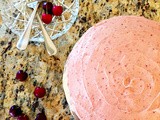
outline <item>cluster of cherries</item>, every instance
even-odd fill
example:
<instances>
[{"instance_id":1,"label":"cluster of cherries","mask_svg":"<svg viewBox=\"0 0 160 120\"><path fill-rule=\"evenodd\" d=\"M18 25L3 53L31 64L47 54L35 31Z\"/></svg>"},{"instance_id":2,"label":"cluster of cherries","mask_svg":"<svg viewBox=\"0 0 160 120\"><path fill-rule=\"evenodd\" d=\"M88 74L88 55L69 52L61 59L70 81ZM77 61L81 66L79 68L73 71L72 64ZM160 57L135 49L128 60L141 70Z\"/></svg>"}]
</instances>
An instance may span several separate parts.
<instances>
[{"instance_id":1,"label":"cluster of cherries","mask_svg":"<svg viewBox=\"0 0 160 120\"><path fill-rule=\"evenodd\" d=\"M43 13L41 18L44 23L47 24L51 23L52 19L52 16L61 16L61 15L63 11L63 7L62 6L54 5L50 2L43 2L43 7L42 5L44 12L45 13Z\"/></svg>"},{"instance_id":2,"label":"cluster of cherries","mask_svg":"<svg viewBox=\"0 0 160 120\"><path fill-rule=\"evenodd\" d=\"M10 116L16 118L18 119L16 120L29 120L28 116L22 112L21 108L19 106L15 105L14 105L10 108L9 112ZM44 87L36 87L34 91L34 93L35 97L40 98L44 97L46 93L46 91ZM28 76L28 74L24 71L23 70L19 70L16 75L16 79L22 82L27 80ZM41 112L43 113L38 113L35 119L36 120L47 120L47 117L46 119L45 113Z\"/></svg>"},{"instance_id":3,"label":"cluster of cherries","mask_svg":"<svg viewBox=\"0 0 160 120\"><path fill-rule=\"evenodd\" d=\"M10 115L10 116L18 118L16 119L18 120L29 120L29 117L25 114L24 114L19 106L15 105L13 105L10 109L9 111ZM47 120L47 119L44 113L42 112L43 113L38 113L35 119L36 120Z\"/></svg>"}]
</instances>

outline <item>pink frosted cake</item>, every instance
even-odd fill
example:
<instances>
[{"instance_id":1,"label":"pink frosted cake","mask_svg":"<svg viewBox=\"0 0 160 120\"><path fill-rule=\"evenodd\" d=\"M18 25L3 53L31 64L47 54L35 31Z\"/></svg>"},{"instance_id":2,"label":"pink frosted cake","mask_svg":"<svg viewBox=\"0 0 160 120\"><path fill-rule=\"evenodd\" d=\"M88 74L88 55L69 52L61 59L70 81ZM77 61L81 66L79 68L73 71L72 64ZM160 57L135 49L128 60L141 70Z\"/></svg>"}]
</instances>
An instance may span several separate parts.
<instances>
[{"instance_id":1,"label":"pink frosted cake","mask_svg":"<svg viewBox=\"0 0 160 120\"><path fill-rule=\"evenodd\" d=\"M92 27L86 32L76 44L73 49L68 58L65 68L63 83L67 100L69 104L71 111L81 120L160 120L160 23L146 19L147 18L132 16L119 16L121 17L116 17L103 21Z\"/></svg>"}]
</instances>

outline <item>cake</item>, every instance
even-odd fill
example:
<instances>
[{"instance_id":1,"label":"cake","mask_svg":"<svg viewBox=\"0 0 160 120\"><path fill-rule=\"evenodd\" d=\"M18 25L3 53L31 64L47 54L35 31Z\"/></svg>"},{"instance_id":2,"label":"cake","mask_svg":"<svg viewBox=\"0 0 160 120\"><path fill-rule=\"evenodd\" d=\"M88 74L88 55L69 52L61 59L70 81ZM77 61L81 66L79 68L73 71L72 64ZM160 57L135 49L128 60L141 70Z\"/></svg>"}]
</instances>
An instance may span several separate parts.
<instances>
[{"instance_id":1,"label":"cake","mask_svg":"<svg viewBox=\"0 0 160 120\"><path fill-rule=\"evenodd\" d=\"M100 22L89 29L83 35L77 43L76 43L67 60L63 77L63 85L65 92L66 97L72 112L78 119L83 120L160 120L160 23L147 19L143 17L133 16L118 16Z\"/></svg>"}]
</instances>

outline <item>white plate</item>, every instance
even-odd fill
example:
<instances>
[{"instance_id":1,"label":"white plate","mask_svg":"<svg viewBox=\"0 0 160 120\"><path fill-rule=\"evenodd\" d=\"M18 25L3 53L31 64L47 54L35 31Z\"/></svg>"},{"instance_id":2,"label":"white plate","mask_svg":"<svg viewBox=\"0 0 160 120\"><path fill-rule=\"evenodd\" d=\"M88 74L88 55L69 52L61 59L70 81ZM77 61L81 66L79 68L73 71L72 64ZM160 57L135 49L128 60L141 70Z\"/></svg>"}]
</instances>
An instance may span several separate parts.
<instances>
[{"instance_id":1,"label":"white plate","mask_svg":"<svg viewBox=\"0 0 160 120\"><path fill-rule=\"evenodd\" d=\"M35 0L4 0L0 3L1 9L0 7L1 11L3 22L11 31L19 36L21 35L24 30L25 26L26 26L32 12L32 10L26 6L28 5L27 4L34 1ZM79 0L52 0L50 1L54 3L52 4L61 5L62 5L64 9L64 10L61 16L59 17L53 16L52 22L49 24L48 25L44 24L46 29L52 40L56 39L66 33L71 27L75 21L78 15L79 7ZM35 18L33 23L31 37L30 41L42 42L44 41L42 33L38 22L36 18Z\"/></svg>"}]
</instances>

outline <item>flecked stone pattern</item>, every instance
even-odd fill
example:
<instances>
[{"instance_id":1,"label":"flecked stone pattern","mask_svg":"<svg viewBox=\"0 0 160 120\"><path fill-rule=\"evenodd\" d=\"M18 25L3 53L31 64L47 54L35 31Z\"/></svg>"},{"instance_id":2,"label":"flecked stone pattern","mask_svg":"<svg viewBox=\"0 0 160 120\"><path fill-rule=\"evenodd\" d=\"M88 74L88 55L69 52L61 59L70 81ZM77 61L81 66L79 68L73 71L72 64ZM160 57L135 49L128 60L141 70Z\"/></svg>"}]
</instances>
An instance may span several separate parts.
<instances>
[{"instance_id":1,"label":"flecked stone pattern","mask_svg":"<svg viewBox=\"0 0 160 120\"><path fill-rule=\"evenodd\" d=\"M48 120L74 120L69 110L69 107L66 100L62 85L62 78L64 66L66 60L68 55L72 49L74 45L88 28L89 28L100 21L114 16L125 15L133 15L142 16L156 21L160 21L160 0L111 0L80 0L80 8L79 15L76 21L71 29L66 34L54 41L58 49L58 54L50 57L46 52L45 47L43 43L39 44L32 42L31 41L25 51L19 51L16 47L18 37L11 32L11 30L7 29L4 24L0 28L0 65L0 120L15 120L9 116L9 108L13 105L18 105L22 107L23 112L29 116L30 120L35 120L36 114L44 110ZM47 91L47 93L45 97L41 99L37 99L33 94L34 88L41 85L45 87ZM21 69L26 70L29 75L29 77L26 82L21 82L16 80L15 77L16 72Z\"/></svg>"}]
</instances>

